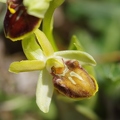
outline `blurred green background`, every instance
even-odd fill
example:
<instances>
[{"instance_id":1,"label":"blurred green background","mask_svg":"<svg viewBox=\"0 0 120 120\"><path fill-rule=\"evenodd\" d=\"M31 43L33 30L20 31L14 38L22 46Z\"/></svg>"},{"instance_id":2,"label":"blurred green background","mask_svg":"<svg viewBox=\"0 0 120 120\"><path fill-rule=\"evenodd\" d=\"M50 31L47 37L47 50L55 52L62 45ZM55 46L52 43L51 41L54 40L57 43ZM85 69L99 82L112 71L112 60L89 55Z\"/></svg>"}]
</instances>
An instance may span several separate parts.
<instances>
[{"instance_id":1,"label":"blurred green background","mask_svg":"<svg viewBox=\"0 0 120 120\"><path fill-rule=\"evenodd\" d=\"M14 61L19 60L25 59L21 46L21 41L13 42L5 38L3 28L3 20L5 15L6 7L4 4L0 3L0 120L120 120L120 58L120 0L65 0L64 4L55 11L54 18L54 34L56 42L60 50L68 49L67 48L70 42L71 37L73 34L77 36L85 50L93 56L97 62L95 69L96 78L99 86L99 91L95 96L89 99L78 101L63 100L56 92L53 98L49 113L45 114L40 111L37 106L35 100L35 91L39 72L31 72L27 73L13 74L8 72L9 64Z\"/></svg>"}]
</instances>

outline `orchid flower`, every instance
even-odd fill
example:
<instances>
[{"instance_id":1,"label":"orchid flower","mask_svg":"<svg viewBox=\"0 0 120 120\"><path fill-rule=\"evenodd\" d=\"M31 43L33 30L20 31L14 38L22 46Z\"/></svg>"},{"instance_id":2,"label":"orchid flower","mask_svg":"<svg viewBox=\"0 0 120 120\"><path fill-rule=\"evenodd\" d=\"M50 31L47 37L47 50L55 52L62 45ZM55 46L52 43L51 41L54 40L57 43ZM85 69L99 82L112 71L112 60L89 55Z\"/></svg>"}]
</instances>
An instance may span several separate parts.
<instances>
[{"instance_id":1,"label":"orchid flower","mask_svg":"<svg viewBox=\"0 0 120 120\"><path fill-rule=\"evenodd\" d=\"M24 60L16 62L11 63L9 70L11 72L17 73L22 72L32 71L36 70L40 71L39 79L37 84L36 95L36 100L37 104L41 111L45 112L45 113L49 111L49 108L51 101L54 89L64 96L74 99L79 99L88 98L92 96L97 92L98 88L96 81L83 67L83 65L93 65L93 67L96 63L92 56L85 52L78 50L70 50L60 51L54 52L53 48L50 43L46 36L43 32L38 29L33 32L35 33L27 37L22 40L22 46L25 54L28 60Z\"/></svg>"},{"instance_id":2,"label":"orchid flower","mask_svg":"<svg viewBox=\"0 0 120 120\"><path fill-rule=\"evenodd\" d=\"M96 63L92 56L85 52L79 50L79 46L80 45L76 44L75 45L78 50L73 50L57 51L53 38L52 33L52 19L53 13L56 7L60 5L65 0L32 0L34 1L26 0L0 0L0 2L3 2L7 4L7 11L4 22L4 29L6 36L7 37L14 41L23 39L22 40L22 44L23 50L28 60L24 60L11 63L9 70L11 72L17 73L21 72L34 71L36 70L41 72L40 73L36 91L36 101L39 108L45 113L49 111L49 108L54 90L54 89L64 96L74 99L79 99L88 98L94 95L98 90L98 86L96 80L85 70L83 66L86 65L90 65L94 66ZM43 25L43 32L38 29L40 25L43 18L44 18Z\"/></svg>"},{"instance_id":3,"label":"orchid flower","mask_svg":"<svg viewBox=\"0 0 120 120\"><path fill-rule=\"evenodd\" d=\"M7 10L4 21L4 29L6 37L9 38L14 41L23 39L25 37L31 33L40 26L42 19L43 19L46 12L49 7L50 3L53 0L30 0L0 0L0 2L6 3L7 7Z\"/></svg>"}]
</instances>

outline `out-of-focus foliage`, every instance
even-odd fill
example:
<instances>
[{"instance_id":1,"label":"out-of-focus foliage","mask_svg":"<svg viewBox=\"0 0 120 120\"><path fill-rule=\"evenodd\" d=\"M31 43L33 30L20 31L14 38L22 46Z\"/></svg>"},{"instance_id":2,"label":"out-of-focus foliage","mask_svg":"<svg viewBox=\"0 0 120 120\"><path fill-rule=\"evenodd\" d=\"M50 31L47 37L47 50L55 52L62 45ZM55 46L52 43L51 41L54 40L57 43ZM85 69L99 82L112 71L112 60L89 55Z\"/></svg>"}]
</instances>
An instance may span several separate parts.
<instances>
[{"instance_id":1,"label":"out-of-focus foliage","mask_svg":"<svg viewBox=\"0 0 120 120\"><path fill-rule=\"evenodd\" d=\"M2 30L3 26L3 22L5 14L5 8L4 10L5 6L5 5L1 3L0 4L0 32Z\"/></svg>"},{"instance_id":2,"label":"out-of-focus foliage","mask_svg":"<svg viewBox=\"0 0 120 120\"><path fill-rule=\"evenodd\" d=\"M26 95L26 93L19 92L18 88L14 89L16 85L19 85L13 81L10 84L10 80L16 79L16 76L12 77L6 77L6 75L1 74L3 72L4 74L7 70L8 67L2 67L1 62L0 62L0 120L60 120L93 120L120 120L120 92L119 94L120 88L120 1L118 0L66 0L65 2L55 15L62 21L57 22L58 19L55 17L55 24L58 24L54 31L56 40L58 44L60 49L65 49L70 41L67 41L74 33L80 41L83 48L95 58L97 62L97 66L95 68L96 79L97 79L99 86L99 92L95 96L90 99L78 101L74 101L63 99L57 94L54 95L53 102L51 106L49 114L44 114L40 112L36 105L34 92L30 95ZM3 17L3 6L4 5L0 4L0 30L2 33L2 26L1 28ZM3 55L0 59L12 61L13 57L13 54L5 54L6 58L2 59ZM29 82L29 79L24 78L25 81ZM9 50L10 45L5 49ZM8 91L12 89L15 91L14 92ZM59 14L62 10L62 16ZM65 41L57 41L62 39ZM3 71L4 68L6 70L4 73ZM26 96L20 96L24 94ZM35 88L33 87L32 92ZM21 79L24 77L22 75ZM4 41L6 40L2 38ZM15 61L15 57L13 61Z\"/></svg>"},{"instance_id":3,"label":"out-of-focus foliage","mask_svg":"<svg viewBox=\"0 0 120 120\"><path fill-rule=\"evenodd\" d=\"M112 1L104 0L99 1L95 0L78 0L76 1L68 2L68 4L66 8L66 13L69 19L73 22L77 23L77 25L79 25L74 27L72 32L76 34L81 43L90 54L93 54L97 61L97 65L95 70L96 72L97 79L99 83L99 87L98 100L96 106L97 115L102 119L114 120L115 119L120 119L118 112L120 112L120 105L118 101L120 101L120 93L119 95L120 87L120 1L115 0L117 1L110 0Z\"/></svg>"}]
</instances>

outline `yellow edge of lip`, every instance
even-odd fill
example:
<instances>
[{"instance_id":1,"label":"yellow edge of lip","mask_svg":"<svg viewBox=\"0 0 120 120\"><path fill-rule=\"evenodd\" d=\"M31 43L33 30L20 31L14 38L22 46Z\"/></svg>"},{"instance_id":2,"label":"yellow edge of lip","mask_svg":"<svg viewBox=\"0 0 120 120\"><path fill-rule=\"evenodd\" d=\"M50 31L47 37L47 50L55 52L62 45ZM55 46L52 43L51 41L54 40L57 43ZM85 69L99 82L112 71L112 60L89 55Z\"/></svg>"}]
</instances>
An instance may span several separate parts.
<instances>
[{"instance_id":1,"label":"yellow edge of lip","mask_svg":"<svg viewBox=\"0 0 120 120\"><path fill-rule=\"evenodd\" d=\"M12 2L11 2L8 7L9 10L11 14L13 14L17 11L15 9L11 8L11 6Z\"/></svg>"}]
</instances>

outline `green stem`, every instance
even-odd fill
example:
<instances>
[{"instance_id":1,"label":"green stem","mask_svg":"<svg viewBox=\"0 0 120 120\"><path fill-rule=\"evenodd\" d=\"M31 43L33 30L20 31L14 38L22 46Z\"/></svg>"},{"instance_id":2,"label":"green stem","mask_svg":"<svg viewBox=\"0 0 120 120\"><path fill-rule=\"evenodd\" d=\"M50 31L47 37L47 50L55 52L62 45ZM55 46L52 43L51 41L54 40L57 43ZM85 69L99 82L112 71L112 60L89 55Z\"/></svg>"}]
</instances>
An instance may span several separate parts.
<instances>
[{"instance_id":1,"label":"green stem","mask_svg":"<svg viewBox=\"0 0 120 120\"><path fill-rule=\"evenodd\" d=\"M43 22L43 27L42 25L43 28L42 29L45 34L49 40L53 47L54 51L57 51L58 49L55 43L53 35L53 14L56 8L61 5L64 1L65 0L53 0L52 2L51 0L50 6L45 15Z\"/></svg>"}]
</instances>

